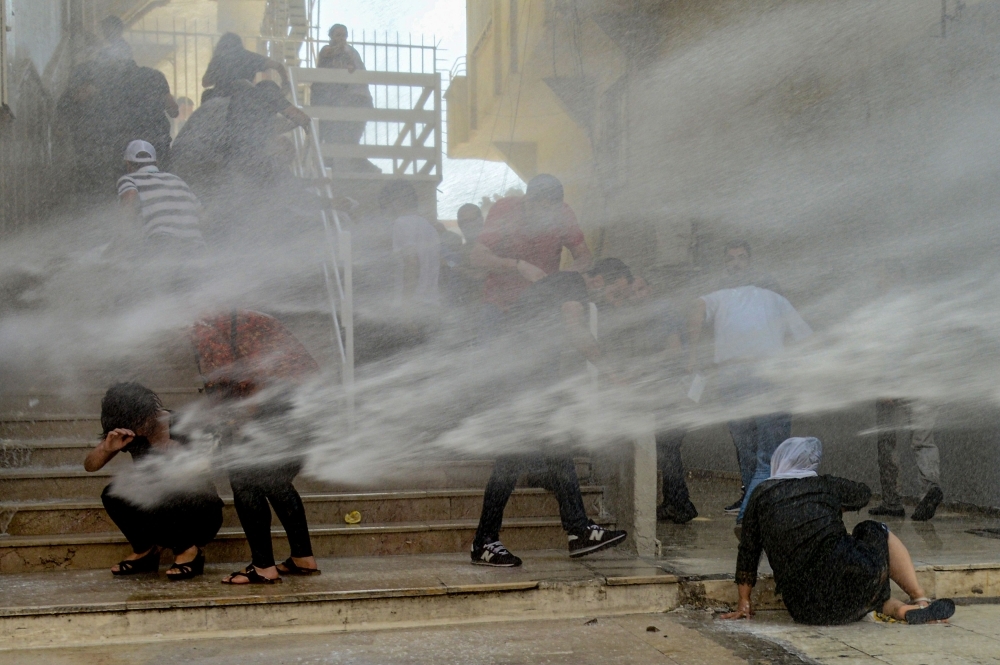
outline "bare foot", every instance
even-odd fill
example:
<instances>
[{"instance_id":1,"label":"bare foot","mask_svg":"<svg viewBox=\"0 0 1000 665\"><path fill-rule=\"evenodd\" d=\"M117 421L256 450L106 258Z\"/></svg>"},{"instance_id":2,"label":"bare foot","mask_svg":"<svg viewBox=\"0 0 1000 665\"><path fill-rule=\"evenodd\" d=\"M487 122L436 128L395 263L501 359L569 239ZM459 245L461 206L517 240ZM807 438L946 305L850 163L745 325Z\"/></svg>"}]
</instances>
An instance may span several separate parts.
<instances>
[{"instance_id":1,"label":"bare foot","mask_svg":"<svg viewBox=\"0 0 1000 665\"><path fill-rule=\"evenodd\" d=\"M291 557L293 563L300 568L306 570L317 570L317 564L314 556L310 556L308 557ZM283 563L278 565L277 570L281 573L290 573Z\"/></svg>"}]
</instances>

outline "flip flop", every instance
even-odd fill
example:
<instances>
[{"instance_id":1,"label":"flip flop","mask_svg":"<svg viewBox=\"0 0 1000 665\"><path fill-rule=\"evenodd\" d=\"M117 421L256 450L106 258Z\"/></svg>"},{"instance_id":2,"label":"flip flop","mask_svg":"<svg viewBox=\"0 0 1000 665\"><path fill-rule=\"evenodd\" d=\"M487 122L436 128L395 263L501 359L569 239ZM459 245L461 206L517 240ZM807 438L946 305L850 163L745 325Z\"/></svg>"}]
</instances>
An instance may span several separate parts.
<instances>
[{"instance_id":1,"label":"flip flop","mask_svg":"<svg viewBox=\"0 0 1000 665\"><path fill-rule=\"evenodd\" d=\"M930 603L927 607L908 611L905 615L906 623L912 625L919 625L928 623L934 621L942 621L948 619L954 615L955 611L955 604L953 600L949 599L937 599Z\"/></svg>"},{"instance_id":2,"label":"flip flop","mask_svg":"<svg viewBox=\"0 0 1000 665\"><path fill-rule=\"evenodd\" d=\"M247 566L244 570L238 571L231 573L228 580L221 580L223 584L242 586L244 583L237 583L232 581L232 577L243 576L249 581L245 584L258 584L271 585L283 582L280 577L273 580L260 576L252 564Z\"/></svg>"}]
</instances>

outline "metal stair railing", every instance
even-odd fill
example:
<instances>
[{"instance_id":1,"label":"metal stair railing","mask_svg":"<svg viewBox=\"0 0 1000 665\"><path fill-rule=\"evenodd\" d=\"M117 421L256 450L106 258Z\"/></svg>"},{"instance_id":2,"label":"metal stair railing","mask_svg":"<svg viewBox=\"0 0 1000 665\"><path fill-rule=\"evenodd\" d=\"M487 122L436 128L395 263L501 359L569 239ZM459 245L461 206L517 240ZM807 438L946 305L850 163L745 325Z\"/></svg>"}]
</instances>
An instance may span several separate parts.
<instances>
[{"instance_id":1,"label":"metal stair railing","mask_svg":"<svg viewBox=\"0 0 1000 665\"><path fill-rule=\"evenodd\" d=\"M355 145L315 143L324 158L353 158L390 161L392 171L380 173L337 172L338 177L358 179L396 179L441 182L442 136L441 76L436 73L417 73L370 71L291 67L289 73L295 99L312 83L327 83L365 85L394 89L395 94L375 95L386 102L384 106L377 103L375 108L302 105L302 109L315 121L365 122L368 128L363 142ZM390 100L396 107L389 107Z\"/></svg>"},{"instance_id":2,"label":"metal stair railing","mask_svg":"<svg viewBox=\"0 0 1000 665\"><path fill-rule=\"evenodd\" d=\"M329 209L321 209L319 213L323 227L326 244L322 267L333 326L333 331L341 361L341 376L347 400L349 418L353 423L354 399L354 323L353 280L353 256L350 230L345 228L341 220L341 214L331 205ZM333 189L324 163L318 138L318 123L313 119L309 133L301 128L294 130L294 141L296 150L295 173L299 178L310 179L326 198L333 200ZM300 106L294 85L292 90L293 104Z\"/></svg>"}]
</instances>

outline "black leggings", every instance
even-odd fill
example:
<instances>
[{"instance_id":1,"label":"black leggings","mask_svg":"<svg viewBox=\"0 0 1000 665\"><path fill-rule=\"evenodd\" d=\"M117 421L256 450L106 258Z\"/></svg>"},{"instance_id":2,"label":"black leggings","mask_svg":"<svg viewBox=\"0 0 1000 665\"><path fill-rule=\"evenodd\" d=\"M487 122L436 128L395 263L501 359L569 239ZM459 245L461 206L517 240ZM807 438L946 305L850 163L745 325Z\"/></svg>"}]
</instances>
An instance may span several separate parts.
<instances>
[{"instance_id":1,"label":"black leggings","mask_svg":"<svg viewBox=\"0 0 1000 665\"><path fill-rule=\"evenodd\" d=\"M177 555L193 546L203 547L215 537L221 527L223 502L214 492L174 495L155 507L147 508L135 505L120 497L109 494L109 486L102 492L102 501L109 516L126 537L136 554L142 554L156 545L170 549Z\"/></svg>"},{"instance_id":2,"label":"black leggings","mask_svg":"<svg viewBox=\"0 0 1000 665\"><path fill-rule=\"evenodd\" d=\"M269 502L287 534L292 557L301 558L312 556L310 537L303 503L292 482L301 469L300 463L292 463L277 467L251 468L230 471L229 478L234 496L234 504L251 550L253 565L258 568L268 568L275 565L271 536L271 509Z\"/></svg>"}]
</instances>

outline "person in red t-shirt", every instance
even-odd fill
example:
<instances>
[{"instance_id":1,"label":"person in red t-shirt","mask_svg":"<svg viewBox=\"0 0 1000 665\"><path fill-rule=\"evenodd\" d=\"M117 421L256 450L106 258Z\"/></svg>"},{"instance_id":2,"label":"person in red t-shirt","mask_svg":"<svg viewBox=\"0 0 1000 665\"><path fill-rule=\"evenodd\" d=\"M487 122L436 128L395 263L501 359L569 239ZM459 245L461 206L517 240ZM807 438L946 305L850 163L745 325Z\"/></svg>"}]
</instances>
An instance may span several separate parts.
<instances>
[{"instance_id":1,"label":"person in red t-shirt","mask_svg":"<svg viewBox=\"0 0 1000 665\"><path fill-rule=\"evenodd\" d=\"M571 208L564 203L563 185L553 175L539 174L529 181L524 197L508 197L500 200L490 208L483 230L478 237L470 255L470 262L473 267L488 271L483 294L482 336L491 336L506 312L530 284L559 270L563 246L570 250L574 260L570 270L579 271L588 269L593 259Z\"/></svg>"}]
</instances>

